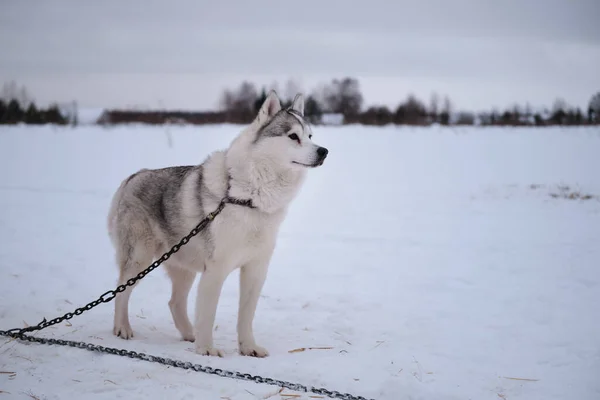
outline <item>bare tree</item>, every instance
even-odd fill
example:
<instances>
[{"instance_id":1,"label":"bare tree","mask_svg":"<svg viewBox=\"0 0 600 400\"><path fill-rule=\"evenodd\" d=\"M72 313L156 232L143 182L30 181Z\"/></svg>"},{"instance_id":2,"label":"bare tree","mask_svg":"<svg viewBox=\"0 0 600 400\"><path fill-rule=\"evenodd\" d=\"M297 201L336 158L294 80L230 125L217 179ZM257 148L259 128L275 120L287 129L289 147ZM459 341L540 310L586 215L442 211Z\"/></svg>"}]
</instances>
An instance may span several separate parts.
<instances>
[{"instance_id":1,"label":"bare tree","mask_svg":"<svg viewBox=\"0 0 600 400\"><path fill-rule=\"evenodd\" d=\"M431 96L430 101L429 111L432 118L433 122L436 122L438 119L439 107L439 97L437 93L433 92Z\"/></svg>"},{"instance_id":2,"label":"bare tree","mask_svg":"<svg viewBox=\"0 0 600 400\"><path fill-rule=\"evenodd\" d=\"M446 125L450 124L450 117L452 113L453 109L453 107L450 99L446 94L443 101L442 110L440 114L440 123Z\"/></svg>"},{"instance_id":3,"label":"bare tree","mask_svg":"<svg viewBox=\"0 0 600 400\"><path fill-rule=\"evenodd\" d=\"M453 109L453 106L451 101L449 97L447 95L445 96L444 97L442 109L442 112L445 112L449 114L452 113Z\"/></svg>"},{"instance_id":4,"label":"bare tree","mask_svg":"<svg viewBox=\"0 0 600 400\"><path fill-rule=\"evenodd\" d=\"M227 111L244 112L253 112L258 94L256 87L251 83L244 80L236 91L224 90L220 102L222 108Z\"/></svg>"},{"instance_id":5,"label":"bare tree","mask_svg":"<svg viewBox=\"0 0 600 400\"><path fill-rule=\"evenodd\" d=\"M337 80L335 80L329 85L324 85L322 89L323 91L321 96L324 104L327 111L333 113L337 113L341 112L341 102L338 90Z\"/></svg>"},{"instance_id":6,"label":"bare tree","mask_svg":"<svg viewBox=\"0 0 600 400\"><path fill-rule=\"evenodd\" d=\"M7 102L8 102L12 100L16 100L18 90L16 82L13 80L14 81L6 82L4 83L2 89L2 99L3 99Z\"/></svg>"},{"instance_id":7,"label":"bare tree","mask_svg":"<svg viewBox=\"0 0 600 400\"><path fill-rule=\"evenodd\" d=\"M291 78L287 80L284 91L282 100L286 107L291 105L293 101L293 100L297 93L301 92L301 90L300 86L295 80Z\"/></svg>"},{"instance_id":8,"label":"bare tree","mask_svg":"<svg viewBox=\"0 0 600 400\"><path fill-rule=\"evenodd\" d=\"M532 108L529 102L527 102L524 109L523 115L529 118L530 117L531 117L533 113L532 112Z\"/></svg>"},{"instance_id":9,"label":"bare tree","mask_svg":"<svg viewBox=\"0 0 600 400\"><path fill-rule=\"evenodd\" d=\"M330 111L326 102L325 98L327 85L322 83L320 83L314 88L313 89L311 95L310 95L320 106L321 111L327 112L331 112Z\"/></svg>"},{"instance_id":10,"label":"bare tree","mask_svg":"<svg viewBox=\"0 0 600 400\"><path fill-rule=\"evenodd\" d=\"M556 113L561 111L565 112L569 109L567 102L562 98L556 98L554 102L552 108L552 113Z\"/></svg>"},{"instance_id":11,"label":"bare tree","mask_svg":"<svg viewBox=\"0 0 600 400\"><path fill-rule=\"evenodd\" d=\"M239 105L240 109L248 110L252 110L254 106L254 103L258 95L257 89L252 83L244 81L241 85L238 92L237 101Z\"/></svg>"},{"instance_id":12,"label":"bare tree","mask_svg":"<svg viewBox=\"0 0 600 400\"><path fill-rule=\"evenodd\" d=\"M522 114L523 114L519 105L515 103L513 107L512 114L513 122L514 124L518 124L520 122Z\"/></svg>"},{"instance_id":13,"label":"bare tree","mask_svg":"<svg viewBox=\"0 0 600 400\"><path fill-rule=\"evenodd\" d=\"M229 110L233 109L234 104L235 100L234 101L235 95L230 90L226 89L223 92L219 101L220 108L223 110Z\"/></svg>"},{"instance_id":14,"label":"bare tree","mask_svg":"<svg viewBox=\"0 0 600 400\"><path fill-rule=\"evenodd\" d=\"M12 100L16 100L19 104L21 108L25 109L29 107L30 103L32 103L33 99L24 85L19 88L16 82L13 79L12 81L3 83L1 98L7 103Z\"/></svg>"},{"instance_id":15,"label":"bare tree","mask_svg":"<svg viewBox=\"0 0 600 400\"><path fill-rule=\"evenodd\" d=\"M329 112L340 113L347 115L355 115L359 113L361 109L363 101L363 97L357 79L347 77L341 80L334 79L331 84L324 87L323 100L325 107Z\"/></svg>"},{"instance_id":16,"label":"bare tree","mask_svg":"<svg viewBox=\"0 0 600 400\"><path fill-rule=\"evenodd\" d=\"M30 107L28 106L32 103L32 99L27 90L23 85L19 91L19 94L17 98L23 108Z\"/></svg>"},{"instance_id":17,"label":"bare tree","mask_svg":"<svg viewBox=\"0 0 600 400\"><path fill-rule=\"evenodd\" d=\"M591 98L588 107L588 122L591 123L596 123L600 122L600 92L598 92Z\"/></svg>"},{"instance_id":18,"label":"bare tree","mask_svg":"<svg viewBox=\"0 0 600 400\"><path fill-rule=\"evenodd\" d=\"M554 102L552 108L552 112L551 121L555 124L561 125L567 123L568 117L567 119L569 107L565 100L561 98L557 98Z\"/></svg>"},{"instance_id":19,"label":"bare tree","mask_svg":"<svg viewBox=\"0 0 600 400\"><path fill-rule=\"evenodd\" d=\"M498 123L500 118L500 114L499 110L495 107L494 107L491 112L490 115L490 124L493 125L497 124Z\"/></svg>"},{"instance_id":20,"label":"bare tree","mask_svg":"<svg viewBox=\"0 0 600 400\"><path fill-rule=\"evenodd\" d=\"M574 109L573 121L573 124L577 125L581 125L584 121L583 113L579 107L577 107L575 111Z\"/></svg>"}]
</instances>

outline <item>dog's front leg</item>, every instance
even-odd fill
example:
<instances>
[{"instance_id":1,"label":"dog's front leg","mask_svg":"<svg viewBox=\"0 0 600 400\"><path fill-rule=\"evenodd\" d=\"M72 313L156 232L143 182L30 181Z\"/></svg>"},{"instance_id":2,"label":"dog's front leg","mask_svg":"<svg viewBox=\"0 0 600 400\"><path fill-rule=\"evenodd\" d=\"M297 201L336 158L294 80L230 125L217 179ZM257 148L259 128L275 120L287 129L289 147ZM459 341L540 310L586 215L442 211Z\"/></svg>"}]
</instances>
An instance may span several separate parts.
<instances>
[{"instance_id":1,"label":"dog's front leg","mask_svg":"<svg viewBox=\"0 0 600 400\"><path fill-rule=\"evenodd\" d=\"M194 329L195 337L195 349L198 354L223 357L223 353L219 350L213 347L213 338L212 334L216 311L223 284L230 271L222 265L215 264L207 266L206 270L202 273L198 288L196 304L195 325Z\"/></svg>"},{"instance_id":2,"label":"dog's front leg","mask_svg":"<svg viewBox=\"0 0 600 400\"><path fill-rule=\"evenodd\" d=\"M253 332L253 321L259 297L264 284L268 267L268 259L263 261L248 264L242 267L240 271L240 295L239 302L238 323L237 327L238 333L239 350L242 355L260 357L264 357L268 356L268 351L264 348L256 344Z\"/></svg>"}]
</instances>

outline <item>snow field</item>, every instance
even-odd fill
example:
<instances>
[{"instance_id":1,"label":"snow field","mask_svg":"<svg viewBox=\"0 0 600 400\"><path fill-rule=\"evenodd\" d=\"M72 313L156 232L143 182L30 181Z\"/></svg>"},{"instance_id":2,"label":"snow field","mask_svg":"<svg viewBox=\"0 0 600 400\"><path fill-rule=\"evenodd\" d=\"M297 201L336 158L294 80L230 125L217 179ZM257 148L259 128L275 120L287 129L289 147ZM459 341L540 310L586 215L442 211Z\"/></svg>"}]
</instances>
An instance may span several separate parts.
<instances>
[{"instance_id":1,"label":"snow field","mask_svg":"<svg viewBox=\"0 0 600 400\"><path fill-rule=\"evenodd\" d=\"M600 324L597 317L600 298L600 128L377 128L349 126L314 128L314 141L331 150L325 166L311 171L282 228L255 319L255 338L272 353L267 359L240 357L236 349L237 271L227 280L217 310L215 344L227 354L223 359L197 356L191 343L180 341L167 306L171 286L162 269L152 272L134 291L129 309L135 338L127 342L112 336L112 302L36 335L89 342L361 395L372 399L557 399L600 399ZM112 193L124 177L138 169L199 163L213 150L225 147L240 130L236 125L192 127L124 126L113 128L0 127L0 329L19 327L70 312L116 285L117 271L106 229L106 215ZM1 338L0 343L0 373L0 392L0 399L241 399L286 398L276 388L75 349L22 343ZM191 290L189 306L193 314L196 290ZM324 348L293 352L300 348Z\"/></svg>"}]
</instances>

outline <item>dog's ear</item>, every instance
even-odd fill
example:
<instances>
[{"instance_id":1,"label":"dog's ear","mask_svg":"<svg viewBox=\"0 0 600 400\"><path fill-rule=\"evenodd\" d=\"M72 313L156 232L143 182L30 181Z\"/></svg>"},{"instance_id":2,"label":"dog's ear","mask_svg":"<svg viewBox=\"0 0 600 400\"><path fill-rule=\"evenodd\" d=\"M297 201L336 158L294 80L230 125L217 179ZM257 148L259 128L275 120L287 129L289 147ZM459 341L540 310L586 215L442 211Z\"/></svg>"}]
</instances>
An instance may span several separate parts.
<instances>
[{"instance_id":1,"label":"dog's ear","mask_svg":"<svg viewBox=\"0 0 600 400\"><path fill-rule=\"evenodd\" d=\"M277 94L274 90L270 90L258 113L257 120L258 118L259 126L263 124L274 116L278 112L281 110L281 105L280 100Z\"/></svg>"},{"instance_id":2,"label":"dog's ear","mask_svg":"<svg viewBox=\"0 0 600 400\"><path fill-rule=\"evenodd\" d=\"M298 93L295 97L292 103L292 109L294 110L303 116L304 116L304 97L302 93Z\"/></svg>"}]
</instances>

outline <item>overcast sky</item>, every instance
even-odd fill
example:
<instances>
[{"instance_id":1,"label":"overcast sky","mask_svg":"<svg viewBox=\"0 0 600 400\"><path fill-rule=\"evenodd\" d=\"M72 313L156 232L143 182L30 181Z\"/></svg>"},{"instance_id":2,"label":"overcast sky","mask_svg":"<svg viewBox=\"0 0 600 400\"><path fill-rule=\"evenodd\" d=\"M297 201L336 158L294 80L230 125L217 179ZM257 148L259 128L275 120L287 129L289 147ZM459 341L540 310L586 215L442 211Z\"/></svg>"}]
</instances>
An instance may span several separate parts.
<instances>
[{"instance_id":1,"label":"overcast sky","mask_svg":"<svg viewBox=\"0 0 600 400\"><path fill-rule=\"evenodd\" d=\"M282 91L288 78L295 78L306 92L335 77L352 76L359 78L366 105L381 104L395 106L411 92L428 102L432 91L449 95L456 107L477 110L528 102L535 106L550 106L559 95L572 105L586 107L591 96L600 89L600 0L470 0L406 1L402 0L336 1L321 0L289 1L112 0L92 1L4 0L0 7L0 81L14 80L26 86L39 104L76 100L83 107L159 107L193 109L215 108L223 87L236 87L244 78L266 86L278 80Z\"/></svg>"}]
</instances>

